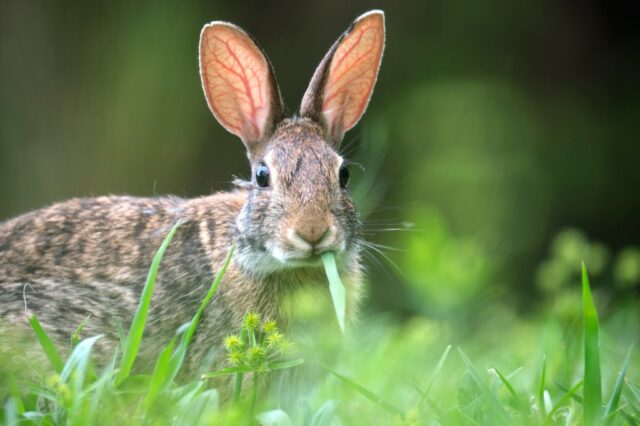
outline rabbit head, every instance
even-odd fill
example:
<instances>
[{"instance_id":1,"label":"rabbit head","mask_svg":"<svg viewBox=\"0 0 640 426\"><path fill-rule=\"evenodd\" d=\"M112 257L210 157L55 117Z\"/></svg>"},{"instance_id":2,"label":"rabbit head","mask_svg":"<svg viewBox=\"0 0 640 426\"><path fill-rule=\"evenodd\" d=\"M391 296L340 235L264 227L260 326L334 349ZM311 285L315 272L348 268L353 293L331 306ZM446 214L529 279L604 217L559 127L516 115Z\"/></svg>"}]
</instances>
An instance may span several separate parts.
<instances>
[{"instance_id":1,"label":"rabbit head","mask_svg":"<svg viewBox=\"0 0 640 426\"><path fill-rule=\"evenodd\" d=\"M204 90L209 107L222 126L242 139L246 147L252 170L252 180L241 185L248 191L246 202L236 220L236 250L242 267L256 274L267 274L278 270L319 264L319 255L326 251L336 251L339 265L358 255L359 225L356 209L347 189L349 176L345 161L337 151L345 131L355 126L366 109L376 80L384 46L384 14L380 11L371 11L357 18L332 46L316 70L302 101L299 116L285 118L283 104L270 61L252 38L237 26L224 22L212 22L202 29L200 44L200 71Z\"/></svg>"}]
</instances>

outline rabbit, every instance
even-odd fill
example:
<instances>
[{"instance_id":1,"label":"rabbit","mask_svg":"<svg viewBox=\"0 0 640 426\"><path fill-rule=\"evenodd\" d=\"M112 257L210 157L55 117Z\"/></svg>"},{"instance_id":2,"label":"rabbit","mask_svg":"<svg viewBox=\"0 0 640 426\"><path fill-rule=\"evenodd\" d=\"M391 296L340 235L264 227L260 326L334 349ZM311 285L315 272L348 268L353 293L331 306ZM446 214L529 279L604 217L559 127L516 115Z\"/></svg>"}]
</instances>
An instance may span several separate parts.
<instances>
[{"instance_id":1,"label":"rabbit","mask_svg":"<svg viewBox=\"0 0 640 426\"><path fill-rule=\"evenodd\" d=\"M327 251L335 252L338 268L347 289L347 317L354 318L361 295L363 269L360 258L361 232L357 211L348 191L349 170L337 150L345 132L355 126L367 108L381 63L385 39L384 12L375 9L358 17L332 46L315 71L301 103L299 115L285 117L283 103L271 64L265 53L245 31L229 22L215 21L203 26L199 46L199 62L202 85L208 106L219 123L244 142L252 173L251 181L235 181L235 189L189 200L171 196L144 198L129 196L106 196L72 199L21 215L0 224L0 328L13 329L17 324L27 328L27 319L34 314L61 349L67 346L72 332L84 321L83 336L102 334L97 350L112 354L119 341L118 323L125 331L131 323L153 256L176 221L183 221L167 249L158 272L140 355L151 359L182 325L191 319L233 245L232 259L214 298L204 312L187 355L191 370L219 365L224 359L223 338L238 331L246 312L253 311L286 327L290 315L281 303L290 292L300 288L316 288L328 293L328 285L319 255Z\"/></svg>"}]
</instances>

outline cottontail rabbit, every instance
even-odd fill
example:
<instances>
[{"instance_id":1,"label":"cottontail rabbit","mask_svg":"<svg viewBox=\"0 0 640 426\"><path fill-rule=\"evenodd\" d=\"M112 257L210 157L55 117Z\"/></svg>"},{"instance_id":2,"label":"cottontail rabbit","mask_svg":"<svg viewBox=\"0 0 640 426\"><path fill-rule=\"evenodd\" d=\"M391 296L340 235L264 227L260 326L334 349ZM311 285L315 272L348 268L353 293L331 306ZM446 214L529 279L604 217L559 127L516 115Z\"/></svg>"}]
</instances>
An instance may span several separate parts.
<instances>
[{"instance_id":1,"label":"cottontail rabbit","mask_svg":"<svg viewBox=\"0 0 640 426\"><path fill-rule=\"evenodd\" d=\"M112 349L118 341L116 320L126 329L131 322L153 256L172 226L179 220L184 221L167 250L160 267L145 332L145 341L166 343L179 326L191 319L231 247L236 246L231 263L211 304L205 310L189 352L190 365L201 365L205 359L218 361L222 337L237 330L245 313L250 310L285 324L287 320L280 303L292 289L315 286L327 291L327 281L318 255L326 251L334 251L349 296L347 313L352 315L357 303L361 271L359 256L360 229L357 212L347 190L348 170L337 150L344 133L357 123L367 107L377 76L384 45L384 14L374 10L359 17L330 49L318 67L303 98L299 116L285 118L282 101L270 61L249 35L233 24L216 21L204 26L200 40L200 71L207 104L222 126L245 142L252 172L252 181L237 182L236 189L190 200L167 196L152 198L113 196L71 200L25 214L0 224L0 323L21 325L33 313L58 343L66 345L73 330L88 317L82 335L104 334L101 350ZM149 351L157 350L149 343L142 346Z\"/></svg>"}]
</instances>

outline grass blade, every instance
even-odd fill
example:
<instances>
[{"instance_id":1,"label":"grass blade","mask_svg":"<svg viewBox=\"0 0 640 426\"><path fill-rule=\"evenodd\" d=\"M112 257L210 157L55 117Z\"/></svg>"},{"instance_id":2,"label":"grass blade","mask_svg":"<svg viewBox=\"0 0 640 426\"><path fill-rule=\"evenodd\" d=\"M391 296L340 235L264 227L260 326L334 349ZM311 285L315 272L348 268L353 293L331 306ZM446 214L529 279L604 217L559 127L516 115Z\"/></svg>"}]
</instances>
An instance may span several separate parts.
<instances>
[{"instance_id":1,"label":"grass blade","mask_svg":"<svg viewBox=\"0 0 640 426\"><path fill-rule=\"evenodd\" d=\"M179 405L178 415L176 416L177 420L171 423L176 426L204 425L213 424L212 419L219 410L220 398L217 390L213 389L209 389L194 397L187 399Z\"/></svg>"},{"instance_id":2,"label":"grass blade","mask_svg":"<svg viewBox=\"0 0 640 426\"><path fill-rule=\"evenodd\" d=\"M213 372L202 374L201 377L203 379L213 378L231 374L242 373L248 373L254 371L254 368L251 366L238 366L234 367L229 367L218 370ZM303 359L296 359L294 360L267 364L263 372L268 372L290 368L301 365L304 363Z\"/></svg>"},{"instance_id":3,"label":"grass blade","mask_svg":"<svg viewBox=\"0 0 640 426\"><path fill-rule=\"evenodd\" d=\"M581 404L583 404L583 398L580 396L572 392L565 387L557 383L556 384L561 391L567 392L572 399ZM629 425L633 426L637 425L636 418L621 408L618 411L625 419L629 424ZM582 384L582 382L579 383Z\"/></svg>"},{"instance_id":4,"label":"grass blade","mask_svg":"<svg viewBox=\"0 0 640 426\"><path fill-rule=\"evenodd\" d=\"M462 411L459 407L458 407L451 411L450 421L446 424L457 426L462 425L481 426L481 424L473 418L468 415Z\"/></svg>"},{"instance_id":5,"label":"grass blade","mask_svg":"<svg viewBox=\"0 0 640 426\"><path fill-rule=\"evenodd\" d=\"M494 370L501 381L509 391L514 401L516 407L521 414L522 415L523 423L528 424L529 413L528 406L524 399L520 395L511 384L506 377L502 375L500 371L495 367Z\"/></svg>"},{"instance_id":6,"label":"grass blade","mask_svg":"<svg viewBox=\"0 0 640 426\"><path fill-rule=\"evenodd\" d=\"M338 407L338 402L331 400L329 400L322 405L316 412L313 417L304 423L305 425L312 426L329 426L333 425L337 423L335 420Z\"/></svg>"},{"instance_id":7,"label":"grass blade","mask_svg":"<svg viewBox=\"0 0 640 426\"><path fill-rule=\"evenodd\" d=\"M435 414L436 418L439 422L440 424L445 425L447 424L446 421L448 417L442 408L435 402L430 398L427 396L425 400L428 404Z\"/></svg>"},{"instance_id":8,"label":"grass blade","mask_svg":"<svg viewBox=\"0 0 640 426\"><path fill-rule=\"evenodd\" d=\"M565 393L552 408L546 416L545 423L550 423L553 416L562 406L565 403L571 398L576 400L577 402L582 403L582 399L575 393L583 386L584 382L581 380L569 389L566 388L558 384L558 387Z\"/></svg>"},{"instance_id":9,"label":"grass blade","mask_svg":"<svg viewBox=\"0 0 640 426\"><path fill-rule=\"evenodd\" d=\"M29 322L36 334L38 341L54 369L59 374L61 373L64 367L64 363L57 349L52 341L35 316L34 314L29 318Z\"/></svg>"},{"instance_id":10,"label":"grass blade","mask_svg":"<svg viewBox=\"0 0 640 426\"><path fill-rule=\"evenodd\" d=\"M386 411L391 414L397 416L404 418L404 414L403 411L386 401L381 397L359 384L329 368L325 367L328 371L339 379L346 384L358 392L370 401L375 405L378 406Z\"/></svg>"},{"instance_id":11,"label":"grass blade","mask_svg":"<svg viewBox=\"0 0 640 426\"><path fill-rule=\"evenodd\" d=\"M289 416L286 412L281 409L275 409L269 411L258 414L255 418L260 426L292 426L293 424Z\"/></svg>"},{"instance_id":12,"label":"grass blade","mask_svg":"<svg viewBox=\"0 0 640 426\"><path fill-rule=\"evenodd\" d=\"M229 367L218 370L213 372L201 374L201 378L204 379L213 378L231 374L242 373L247 373L253 371L253 368L250 366L239 366L235 367Z\"/></svg>"},{"instance_id":13,"label":"grass blade","mask_svg":"<svg viewBox=\"0 0 640 426\"><path fill-rule=\"evenodd\" d=\"M76 328L72 334L71 339L71 351L80 341L80 335L82 331L92 316L89 313Z\"/></svg>"},{"instance_id":14,"label":"grass blade","mask_svg":"<svg viewBox=\"0 0 640 426\"><path fill-rule=\"evenodd\" d=\"M220 283L230 263L234 249L233 245L229 250L227 256L223 265L216 275L208 292L202 301L196 313L190 322L187 330L182 336L180 343L178 347L171 357L169 374L167 374L167 382L173 381L183 364L186 356L187 349L197 328L201 315L215 294Z\"/></svg>"},{"instance_id":15,"label":"grass blade","mask_svg":"<svg viewBox=\"0 0 640 426\"><path fill-rule=\"evenodd\" d=\"M428 395L436 378L442 369L451 349L451 345L448 345L445 350L438 362L426 387L424 391L421 391L421 399L417 407L422 407L426 401Z\"/></svg>"},{"instance_id":16,"label":"grass blade","mask_svg":"<svg viewBox=\"0 0 640 426\"><path fill-rule=\"evenodd\" d=\"M243 376L244 372L237 372L234 376L234 381L232 397L232 406L236 406L240 400L241 390L242 392ZM240 337L243 347L248 344L249 336L249 331L247 327L247 312L243 317L242 325L241 330Z\"/></svg>"},{"instance_id":17,"label":"grass blade","mask_svg":"<svg viewBox=\"0 0 640 426\"><path fill-rule=\"evenodd\" d=\"M26 412L15 378L13 375L9 376L10 395L13 399L18 415L22 415Z\"/></svg>"},{"instance_id":18,"label":"grass blade","mask_svg":"<svg viewBox=\"0 0 640 426\"><path fill-rule=\"evenodd\" d=\"M14 426L19 425L19 418L16 406L14 401L11 397L6 400L4 407L4 424L8 426Z\"/></svg>"},{"instance_id":19,"label":"grass blade","mask_svg":"<svg viewBox=\"0 0 640 426\"><path fill-rule=\"evenodd\" d=\"M158 358L154 369L146 396L143 402L144 407L148 410L151 408L155 400L167 382L167 378L171 357L175 343L175 336L161 353Z\"/></svg>"},{"instance_id":20,"label":"grass blade","mask_svg":"<svg viewBox=\"0 0 640 426\"><path fill-rule=\"evenodd\" d=\"M67 409L68 425L81 424L86 424L88 403L87 394L84 390L85 384L85 378L91 371L91 362L90 358L92 349L96 341L100 339L103 335L98 335L83 340L76 346L70 355L59 378L65 383L69 385L70 391L70 401L66 401Z\"/></svg>"},{"instance_id":21,"label":"grass blade","mask_svg":"<svg viewBox=\"0 0 640 426\"><path fill-rule=\"evenodd\" d=\"M583 262L582 267L583 314L584 338L584 393L583 397L584 401L583 406L585 426L595 425L601 423L601 408L602 404L601 387L600 355L599 346L599 325L597 313L593 300L590 288L589 280L586 268Z\"/></svg>"},{"instance_id":22,"label":"grass blade","mask_svg":"<svg viewBox=\"0 0 640 426\"><path fill-rule=\"evenodd\" d=\"M304 363L304 360L300 358L301 359L297 359L275 363L271 363L267 364L266 369L266 371L272 371L286 369L301 365Z\"/></svg>"},{"instance_id":23,"label":"grass blade","mask_svg":"<svg viewBox=\"0 0 640 426\"><path fill-rule=\"evenodd\" d=\"M457 348L461 357L466 365L469 372L481 391L486 401L490 406L495 415L495 419L500 423L506 425L511 425L512 421L509 417L503 406L487 385L483 380L479 372L475 366L461 349Z\"/></svg>"},{"instance_id":24,"label":"grass blade","mask_svg":"<svg viewBox=\"0 0 640 426\"><path fill-rule=\"evenodd\" d=\"M72 379L77 380L81 386L83 384L84 376L90 361L90 355L93 347L96 341L103 337L102 335L98 335L83 340L76 346L69 357L60 375L63 382L68 382Z\"/></svg>"},{"instance_id":25,"label":"grass blade","mask_svg":"<svg viewBox=\"0 0 640 426\"><path fill-rule=\"evenodd\" d=\"M329 283L329 287L339 325L343 333L345 332L346 298L345 288L339 276L335 260L335 256L333 252L325 252L321 256Z\"/></svg>"},{"instance_id":26,"label":"grass blade","mask_svg":"<svg viewBox=\"0 0 640 426\"><path fill-rule=\"evenodd\" d=\"M628 380L626 380L627 384L627 387L635 399L638 405L639 404L640 406L640 387L636 385L635 385Z\"/></svg>"},{"instance_id":27,"label":"grass blade","mask_svg":"<svg viewBox=\"0 0 640 426\"><path fill-rule=\"evenodd\" d=\"M162 258L168 246L175 234L182 221L178 221L173 227L154 256L135 316L131 324L124 348L123 357L120 364L120 368L116 380L116 384L120 384L130 374L133 364L138 353L143 334L148 312L159 267Z\"/></svg>"},{"instance_id":28,"label":"grass blade","mask_svg":"<svg viewBox=\"0 0 640 426\"><path fill-rule=\"evenodd\" d=\"M516 375L520 373L524 368L525 367L520 366L506 375L507 376L504 376L507 381L510 381L514 379Z\"/></svg>"},{"instance_id":29,"label":"grass blade","mask_svg":"<svg viewBox=\"0 0 640 426\"><path fill-rule=\"evenodd\" d=\"M540 376L537 399L538 401L539 411L541 415L541 418L543 418L547 415L546 410L544 396L546 376L546 357L543 356Z\"/></svg>"},{"instance_id":30,"label":"grass blade","mask_svg":"<svg viewBox=\"0 0 640 426\"><path fill-rule=\"evenodd\" d=\"M603 418L605 418L606 424L611 424L613 417L613 413L617 410L619 403L629 362L631 357L633 347L630 347L627 354L625 359L621 370L618 376L610 399L606 407Z\"/></svg>"}]
</instances>

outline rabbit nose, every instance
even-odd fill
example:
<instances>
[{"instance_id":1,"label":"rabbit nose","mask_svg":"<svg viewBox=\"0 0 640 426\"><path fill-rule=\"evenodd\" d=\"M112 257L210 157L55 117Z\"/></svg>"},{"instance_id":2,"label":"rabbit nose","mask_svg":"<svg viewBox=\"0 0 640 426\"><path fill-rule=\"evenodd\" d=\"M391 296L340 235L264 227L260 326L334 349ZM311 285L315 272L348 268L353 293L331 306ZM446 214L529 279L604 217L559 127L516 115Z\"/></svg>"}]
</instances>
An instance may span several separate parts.
<instances>
[{"instance_id":1,"label":"rabbit nose","mask_svg":"<svg viewBox=\"0 0 640 426\"><path fill-rule=\"evenodd\" d=\"M326 224L319 225L315 225L300 227L295 230L295 234L300 238L312 246L318 245L324 238L328 235L330 227Z\"/></svg>"}]
</instances>

